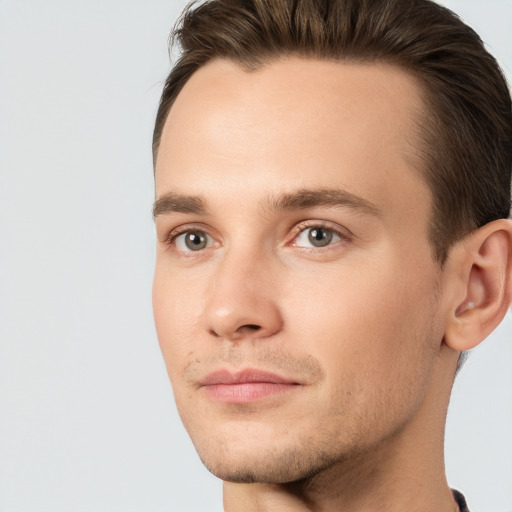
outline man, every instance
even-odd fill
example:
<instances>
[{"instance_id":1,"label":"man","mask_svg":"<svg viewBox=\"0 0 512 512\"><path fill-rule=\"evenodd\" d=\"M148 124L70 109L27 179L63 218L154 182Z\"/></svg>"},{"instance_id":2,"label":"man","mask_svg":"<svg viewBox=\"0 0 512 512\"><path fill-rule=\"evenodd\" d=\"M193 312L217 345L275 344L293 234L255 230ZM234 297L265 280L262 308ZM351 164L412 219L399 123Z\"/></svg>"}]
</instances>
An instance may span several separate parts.
<instances>
[{"instance_id":1,"label":"man","mask_svg":"<svg viewBox=\"0 0 512 512\"><path fill-rule=\"evenodd\" d=\"M205 466L224 481L225 511L466 511L464 497L447 486L443 457L444 425L452 384L462 354L479 344L499 323L512 303L512 224L509 218L512 151L512 108L506 81L476 34L449 11L428 0L214 0L187 10L176 32L184 53L167 79L156 120L154 143L156 198L154 209L158 241L153 297L156 328L180 415Z\"/></svg>"}]
</instances>

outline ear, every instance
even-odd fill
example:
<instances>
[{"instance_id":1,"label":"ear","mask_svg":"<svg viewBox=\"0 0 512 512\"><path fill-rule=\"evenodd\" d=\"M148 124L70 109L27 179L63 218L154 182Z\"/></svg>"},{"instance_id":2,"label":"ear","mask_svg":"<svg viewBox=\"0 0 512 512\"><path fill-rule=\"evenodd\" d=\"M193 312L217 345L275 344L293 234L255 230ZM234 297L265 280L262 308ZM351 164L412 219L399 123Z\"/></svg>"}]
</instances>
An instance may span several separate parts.
<instances>
[{"instance_id":1,"label":"ear","mask_svg":"<svg viewBox=\"0 0 512 512\"><path fill-rule=\"evenodd\" d=\"M450 348L462 352L473 348L483 341L501 322L511 304L512 290L512 221L503 219L492 222L475 231L462 241L457 249L450 254L449 259L453 256L450 267L457 270L453 272L453 276L457 281L454 294L448 312L444 341Z\"/></svg>"}]
</instances>

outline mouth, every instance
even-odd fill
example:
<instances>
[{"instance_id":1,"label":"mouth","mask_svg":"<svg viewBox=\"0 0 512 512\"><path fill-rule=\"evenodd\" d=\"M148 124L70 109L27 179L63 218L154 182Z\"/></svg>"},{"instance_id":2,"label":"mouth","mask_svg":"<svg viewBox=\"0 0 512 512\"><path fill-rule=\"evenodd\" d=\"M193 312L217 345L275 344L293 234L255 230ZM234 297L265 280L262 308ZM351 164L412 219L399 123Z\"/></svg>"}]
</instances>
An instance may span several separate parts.
<instances>
[{"instance_id":1,"label":"mouth","mask_svg":"<svg viewBox=\"0 0 512 512\"><path fill-rule=\"evenodd\" d=\"M274 396L283 394L297 389L300 384L295 381L282 376L261 370L251 369L246 369L242 371L233 373L227 370L221 370L215 371L207 375L200 383L200 385L211 399L218 402L238 404L250 403Z\"/></svg>"}]
</instances>

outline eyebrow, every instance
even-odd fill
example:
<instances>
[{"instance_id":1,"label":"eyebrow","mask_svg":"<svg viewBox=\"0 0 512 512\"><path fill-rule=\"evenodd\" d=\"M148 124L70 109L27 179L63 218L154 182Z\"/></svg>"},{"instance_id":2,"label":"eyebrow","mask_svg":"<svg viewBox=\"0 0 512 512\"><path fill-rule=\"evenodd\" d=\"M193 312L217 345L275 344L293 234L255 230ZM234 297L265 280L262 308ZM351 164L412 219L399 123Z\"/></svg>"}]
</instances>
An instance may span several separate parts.
<instances>
[{"instance_id":1,"label":"eyebrow","mask_svg":"<svg viewBox=\"0 0 512 512\"><path fill-rule=\"evenodd\" d=\"M381 216L381 212L377 206L369 201L347 191L338 189L300 189L294 192L281 194L268 198L263 204L269 211L290 211L306 209L322 206L346 207L379 217ZM200 196L190 196L169 192L158 198L155 202L153 208L153 218L166 213L207 214L206 201Z\"/></svg>"},{"instance_id":2,"label":"eyebrow","mask_svg":"<svg viewBox=\"0 0 512 512\"><path fill-rule=\"evenodd\" d=\"M153 217L154 219L159 215L170 213L204 214L207 214L206 202L200 196L190 196L178 194L172 192L168 192L156 200L153 206Z\"/></svg>"},{"instance_id":3,"label":"eyebrow","mask_svg":"<svg viewBox=\"0 0 512 512\"><path fill-rule=\"evenodd\" d=\"M344 190L338 189L301 189L292 193L281 194L269 200L268 205L270 209L275 211L296 210L306 209L321 206L346 207L379 217L381 217L381 211L375 204L359 196Z\"/></svg>"}]
</instances>

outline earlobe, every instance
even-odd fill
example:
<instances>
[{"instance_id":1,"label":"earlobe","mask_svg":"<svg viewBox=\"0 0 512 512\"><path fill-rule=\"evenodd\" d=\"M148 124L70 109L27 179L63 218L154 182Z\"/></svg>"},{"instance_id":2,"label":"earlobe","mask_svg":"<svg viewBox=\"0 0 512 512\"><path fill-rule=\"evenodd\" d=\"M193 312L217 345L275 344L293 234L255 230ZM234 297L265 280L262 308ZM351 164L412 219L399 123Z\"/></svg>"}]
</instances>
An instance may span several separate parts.
<instances>
[{"instance_id":1,"label":"earlobe","mask_svg":"<svg viewBox=\"0 0 512 512\"><path fill-rule=\"evenodd\" d=\"M511 304L512 290L512 224L510 220L501 219L492 222L475 231L463 241L464 250L454 256L460 260L454 264L462 266L459 275L462 293L455 299L450 311L445 333L445 343L454 350L463 351L472 349L485 339L501 322Z\"/></svg>"}]
</instances>

